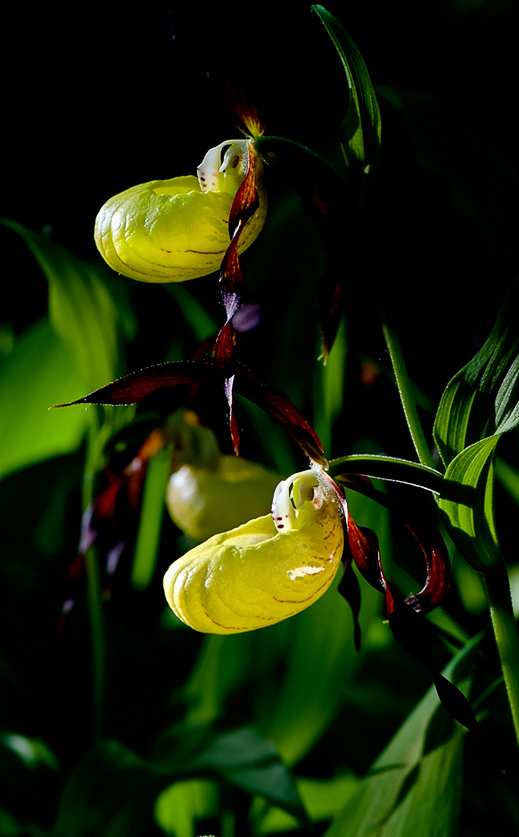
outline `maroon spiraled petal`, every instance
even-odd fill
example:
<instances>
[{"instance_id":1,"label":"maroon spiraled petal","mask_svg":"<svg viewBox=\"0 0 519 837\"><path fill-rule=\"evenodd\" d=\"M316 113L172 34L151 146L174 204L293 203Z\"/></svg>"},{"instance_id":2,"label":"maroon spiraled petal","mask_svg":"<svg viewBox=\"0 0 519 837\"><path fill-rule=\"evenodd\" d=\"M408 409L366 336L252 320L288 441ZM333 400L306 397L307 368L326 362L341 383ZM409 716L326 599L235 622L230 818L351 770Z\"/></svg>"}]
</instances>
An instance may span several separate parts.
<instances>
[{"instance_id":1,"label":"maroon spiraled petal","mask_svg":"<svg viewBox=\"0 0 519 837\"><path fill-rule=\"evenodd\" d=\"M284 393L272 387L260 384L254 380L246 370L239 368L236 372L234 390L262 408L270 417L274 421L282 426L313 461L324 468L328 468L328 461L325 456L319 438L311 426L297 409L289 397Z\"/></svg>"},{"instance_id":2,"label":"maroon spiraled petal","mask_svg":"<svg viewBox=\"0 0 519 837\"><path fill-rule=\"evenodd\" d=\"M232 322L232 318L229 318L218 334L215 344L214 353L214 360L217 366L223 371L230 368L233 360L235 345L236 345L235 330Z\"/></svg>"},{"instance_id":3,"label":"maroon spiraled petal","mask_svg":"<svg viewBox=\"0 0 519 837\"><path fill-rule=\"evenodd\" d=\"M241 300L244 282L238 256L238 248L240 236L247 222L252 216L259 206L259 197L256 185L256 160L254 150L251 145L249 152L249 161L247 173L236 193L231 207L229 219L229 233L231 240L222 261L219 277L220 291L226 312L226 322L220 331L216 339L214 358L219 367L223 369L231 364L235 347L235 333L232 319L241 306Z\"/></svg>"},{"instance_id":4,"label":"maroon spiraled petal","mask_svg":"<svg viewBox=\"0 0 519 837\"><path fill-rule=\"evenodd\" d=\"M449 588L450 580L450 566L447 549L439 531L436 529L422 523L420 527L405 521L405 526L415 538L421 549L425 559L427 571L426 580L421 592L407 596L406 603L419 613L428 613L441 604Z\"/></svg>"},{"instance_id":5,"label":"maroon spiraled petal","mask_svg":"<svg viewBox=\"0 0 519 837\"><path fill-rule=\"evenodd\" d=\"M179 385L186 385L201 381L205 378L214 374L214 364L208 361L181 361L155 365L129 374L109 384L94 391L88 395L69 403L56 405L56 408L86 403L109 405L126 405L138 403L146 396L162 388Z\"/></svg>"},{"instance_id":6,"label":"maroon spiraled petal","mask_svg":"<svg viewBox=\"0 0 519 837\"><path fill-rule=\"evenodd\" d=\"M247 173L236 193L231 208L229 218L229 234L232 240L239 234L240 234L248 220L251 218L259 207L259 195L256 183L256 153L253 147L249 143L249 161Z\"/></svg>"}]
</instances>

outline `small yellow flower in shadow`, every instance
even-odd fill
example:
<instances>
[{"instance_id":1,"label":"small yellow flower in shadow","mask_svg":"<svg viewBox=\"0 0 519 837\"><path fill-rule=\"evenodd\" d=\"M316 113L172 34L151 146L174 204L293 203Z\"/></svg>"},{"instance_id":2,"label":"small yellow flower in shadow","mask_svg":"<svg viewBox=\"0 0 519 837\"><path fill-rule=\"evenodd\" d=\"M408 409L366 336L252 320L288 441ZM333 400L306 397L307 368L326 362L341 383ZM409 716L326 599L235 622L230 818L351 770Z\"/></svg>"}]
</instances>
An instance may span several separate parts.
<instances>
[{"instance_id":1,"label":"small yellow flower in shadow","mask_svg":"<svg viewBox=\"0 0 519 837\"><path fill-rule=\"evenodd\" d=\"M218 270L230 243L228 224L234 198L249 169L251 155L255 155L255 174L260 206L247 222L240 236L238 253L243 252L257 237L265 220L267 204L262 163L248 139L226 141L209 150L198 169L198 177L190 175L162 181L157 180L135 186L111 198L102 208L97 216L94 236L100 253L111 268L127 277L146 282L179 282L204 276Z\"/></svg>"},{"instance_id":2,"label":"small yellow flower in shadow","mask_svg":"<svg viewBox=\"0 0 519 837\"><path fill-rule=\"evenodd\" d=\"M169 418L167 426L167 440L173 447L171 471L166 490L166 505L174 523L196 542L204 541L225 529L231 529L239 525L243 520L258 515L268 506L274 490L279 481L279 475L259 464L238 456L222 454L215 435L210 428L202 426L196 414L190 410L179 410Z\"/></svg>"},{"instance_id":3,"label":"small yellow flower in shadow","mask_svg":"<svg viewBox=\"0 0 519 837\"><path fill-rule=\"evenodd\" d=\"M201 632L219 634L236 633L266 627L296 614L313 604L330 586L340 565L344 544L344 532L342 511L327 477L316 469L296 474L279 484L274 494L272 513L253 520L235 529L214 536L173 563L165 575L164 586L167 601L177 616L189 626Z\"/></svg>"}]
</instances>

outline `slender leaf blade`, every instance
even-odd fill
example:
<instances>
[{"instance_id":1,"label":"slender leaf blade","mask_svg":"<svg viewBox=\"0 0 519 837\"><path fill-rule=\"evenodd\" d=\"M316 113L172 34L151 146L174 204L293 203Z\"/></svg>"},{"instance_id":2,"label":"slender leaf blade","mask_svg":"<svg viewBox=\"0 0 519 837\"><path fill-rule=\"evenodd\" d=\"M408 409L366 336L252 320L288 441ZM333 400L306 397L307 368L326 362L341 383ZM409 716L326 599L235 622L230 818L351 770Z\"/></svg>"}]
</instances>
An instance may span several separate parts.
<instances>
[{"instance_id":1,"label":"slender leaf blade","mask_svg":"<svg viewBox=\"0 0 519 837\"><path fill-rule=\"evenodd\" d=\"M358 48L339 22L322 6L316 5L311 8L317 13L334 44L343 64L350 93L346 116L343 125L343 132L346 144L346 157L351 162L352 157L361 164L364 169L377 163L381 139L381 121L380 112L375 92L366 66Z\"/></svg>"},{"instance_id":2,"label":"slender leaf blade","mask_svg":"<svg viewBox=\"0 0 519 837\"><path fill-rule=\"evenodd\" d=\"M441 837L455 832L459 813L462 775L461 768L463 733L439 705L435 691L430 689L373 765L354 796L349 800L326 833L326 837L416 837ZM465 677L473 653L479 641L477 636L447 666L444 673L458 683Z\"/></svg>"}]
</instances>

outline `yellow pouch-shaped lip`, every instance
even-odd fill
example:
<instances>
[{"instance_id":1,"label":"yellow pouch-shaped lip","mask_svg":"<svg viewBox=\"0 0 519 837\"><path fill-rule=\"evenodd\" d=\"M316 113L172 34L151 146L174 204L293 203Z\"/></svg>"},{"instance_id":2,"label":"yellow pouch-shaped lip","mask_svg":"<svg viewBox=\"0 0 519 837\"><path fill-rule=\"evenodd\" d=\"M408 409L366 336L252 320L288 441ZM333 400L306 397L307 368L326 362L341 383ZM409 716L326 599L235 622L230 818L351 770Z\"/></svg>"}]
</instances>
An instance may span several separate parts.
<instances>
[{"instance_id":1,"label":"yellow pouch-shaped lip","mask_svg":"<svg viewBox=\"0 0 519 837\"><path fill-rule=\"evenodd\" d=\"M101 254L110 267L126 276L145 282L179 282L207 275L219 269L223 257L230 243L228 228L229 215L235 194L248 168L240 161L253 151L246 140L225 142L209 152L199 168L199 178L190 175L162 181L157 180L135 186L111 198L100 210L95 223L95 240ZM256 160L258 190L260 194L260 206L244 228L240 238L238 252L243 252L255 239L261 230L266 214L266 202L261 161Z\"/></svg>"},{"instance_id":2,"label":"yellow pouch-shaped lip","mask_svg":"<svg viewBox=\"0 0 519 837\"><path fill-rule=\"evenodd\" d=\"M319 486L311 499L305 499L296 507L287 505L288 491L293 484L287 479L276 491L272 515L263 516L227 532L214 536L173 563L164 577L164 589L169 605L180 619L196 630L207 633L224 634L253 630L270 625L296 614L310 606L328 589L340 564L344 542L343 526L340 511L330 496L318 497Z\"/></svg>"}]
</instances>

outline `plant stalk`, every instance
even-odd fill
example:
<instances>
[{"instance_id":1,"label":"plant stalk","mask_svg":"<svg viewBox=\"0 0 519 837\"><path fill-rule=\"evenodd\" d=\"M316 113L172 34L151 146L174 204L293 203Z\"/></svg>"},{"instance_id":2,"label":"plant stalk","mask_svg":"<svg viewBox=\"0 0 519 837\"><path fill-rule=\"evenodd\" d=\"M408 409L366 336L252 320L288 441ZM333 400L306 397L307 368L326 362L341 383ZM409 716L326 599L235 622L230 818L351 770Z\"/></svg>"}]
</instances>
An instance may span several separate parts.
<instances>
[{"instance_id":1,"label":"plant stalk","mask_svg":"<svg viewBox=\"0 0 519 837\"><path fill-rule=\"evenodd\" d=\"M92 676L92 727L94 743L102 739L104 705L105 659L105 645L101 590L100 584L97 551L93 548L89 548L85 554L85 565L87 581L87 601L90 629ZM100 408L96 407L91 419L87 441L87 447L85 468L83 484L83 510L87 509L93 498L94 478L101 456L104 440Z\"/></svg>"},{"instance_id":2,"label":"plant stalk","mask_svg":"<svg viewBox=\"0 0 519 837\"><path fill-rule=\"evenodd\" d=\"M519 745L519 636L513 610L509 580L504 560L500 565L484 576L487 592L493 628L512 714L513 722L517 740Z\"/></svg>"},{"instance_id":3,"label":"plant stalk","mask_svg":"<svg viewBox=\"0 0 519 837\"><path fill-rule=\"evenodd\" d=\"M93 726L93 737L95 742L99 741L102 736L104 695L105 663L104 630L101 595L97 556L95 549L89 549L85 556L85 561L87 581L87 596L90 630L92 669Z\"/></svg>"}]
</instances>

